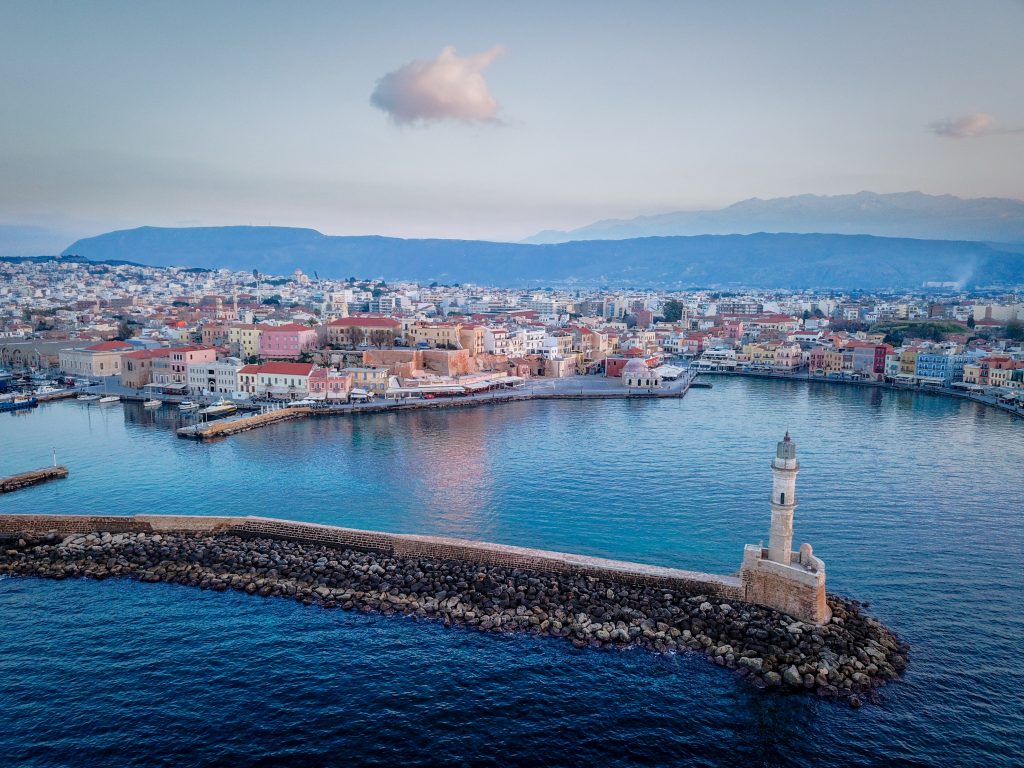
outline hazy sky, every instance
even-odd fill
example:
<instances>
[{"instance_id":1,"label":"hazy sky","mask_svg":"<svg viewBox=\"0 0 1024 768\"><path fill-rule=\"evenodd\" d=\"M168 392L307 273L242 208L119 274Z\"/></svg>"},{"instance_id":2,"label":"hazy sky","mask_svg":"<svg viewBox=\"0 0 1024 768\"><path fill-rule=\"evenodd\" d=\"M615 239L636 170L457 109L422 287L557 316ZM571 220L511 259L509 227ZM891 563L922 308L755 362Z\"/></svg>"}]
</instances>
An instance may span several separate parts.
<instances>
[{"instance_id":1,"label":"hazy sky","mask_svg":"<svg viewBox=\"0 0 1024 768\"><path fill-rule=\"evenodd\" d=\"M957 2L587 2L343 3L181 2L62 2L0 0L0 226L0 253L55 250L79 236L141 225L273 224L313 227L326 233L519 239L544 228L572 228L602 218L719 206L749 197L903 191L1024 197L1024 1Z\"/></svg>"}]
</instances>

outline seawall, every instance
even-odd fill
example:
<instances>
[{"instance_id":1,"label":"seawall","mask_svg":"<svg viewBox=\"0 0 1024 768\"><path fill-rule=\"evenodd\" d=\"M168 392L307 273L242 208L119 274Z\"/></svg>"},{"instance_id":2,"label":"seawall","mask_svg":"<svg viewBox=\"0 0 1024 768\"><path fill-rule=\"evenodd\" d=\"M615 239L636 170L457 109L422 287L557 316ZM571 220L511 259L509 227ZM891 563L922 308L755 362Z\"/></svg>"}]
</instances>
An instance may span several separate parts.
<instances>
[{"instance_id":1,"label":"seawall","mask_svg":"<svg viewBox=\"0 0 1024 768\"><path fill-rule=\"evenodd\" d=\"M246 538L259 537L294 541L400 557L424 557L441 560L456 560L489 566L527 569L604 578L628 584L669 588L689 593L713 595L727 599L743 600L744 583L738 578L587 556L445 537L387 533L260 517L167 516L162 515L110 516L70 515L0 515L0 536L30 531L39 533L55 531L62 536L100 531L123 533L182 533L189 534L222 533Z\"/></svg>"},{"instance_id":2,"label":"seawall","mask_svg":"<svg viewBox=\"0 0 1024 768\"><path fill-rule=\"evenodd\" d=\"M487 632L525 632L569 640L579 647L622 649L636 647L659 653L698 652L759 688L781 688L843 698L856 708L906 667L908 649L890 630L862 612L859 604L829 595L830 621L822 625L802 623L779 610L742 601L743 586L737 578L547 551L439 537L390 534L255 517L0 515L0 574L56 579L117 577L296 600L306 605L404 615Z\"/></svg>"}]
</instances>

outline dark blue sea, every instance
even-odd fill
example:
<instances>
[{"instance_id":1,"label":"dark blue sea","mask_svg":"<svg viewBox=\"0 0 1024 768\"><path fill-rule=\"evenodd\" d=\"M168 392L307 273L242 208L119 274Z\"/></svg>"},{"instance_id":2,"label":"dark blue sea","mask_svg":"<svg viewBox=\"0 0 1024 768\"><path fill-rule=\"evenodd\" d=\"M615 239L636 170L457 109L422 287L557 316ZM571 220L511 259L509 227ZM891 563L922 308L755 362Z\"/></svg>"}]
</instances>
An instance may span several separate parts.
<instances>
[{"instance_id":1,"label":"dark blue sea","mask_svg":"<svg viewBox=\"0 0 1024 768\"><path fill-rule=\"evenodd\" d=\"M701 656L579 650L560 640L483 634L413 619L323 610L288 601L157 584L0 578L0 766L332 766L337 765L1016 766L1024 760L1024 422L975 404L929 396L830 385L718 378L712 390L692 390L683 400L650 402L537 402L443 411L290 422L206 445L175 439L176 411L62 402L0 417L0 475L44 466L55 449L70 478L0 497L0 512L257 514L389 531L443 534L725 573L738 569L744 544L768 538L771 455L786 429L794 436L802 465L795 539L811 542L828 567L829 589L870 603L870 610L911 644L911 664L903 681L882 688L881 703L857 709L810 697L754 691Z\"/></svg>"}]
</instances>

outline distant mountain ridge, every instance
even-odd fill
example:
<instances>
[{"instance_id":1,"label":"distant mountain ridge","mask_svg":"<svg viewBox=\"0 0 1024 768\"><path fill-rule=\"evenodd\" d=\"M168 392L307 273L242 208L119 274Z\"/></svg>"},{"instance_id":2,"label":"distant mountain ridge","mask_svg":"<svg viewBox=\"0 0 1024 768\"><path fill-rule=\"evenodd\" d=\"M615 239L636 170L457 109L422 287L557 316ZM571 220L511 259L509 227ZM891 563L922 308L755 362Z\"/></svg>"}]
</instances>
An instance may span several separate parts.
<instances>
[{"instance_id":1,"label":"distant mountain ridge","mask_svg":"<svg viewBox=\"0 0 1024 768\"><path fill-rule=\"evenodd\" d=\"M905 239L825 234L767 234L646 238L537 245L483 241L326 236L314 230L271 227L166 228L144 227L78 240L62 252L97 260L136 262L156 266L187 266L289 274L297 268L329 278L370 277L507 286L562 284L668 287L859 288L868 289L920 287L924 282L955 282L964 286L1024 284L1024 254L1006 252L985 243Z\"/></svg>"},{"instance_id":2,"label":"distant mountain ridge","mask_svg":"<svg viewBox=\"0 0 1024 768\"><path fill-rule=\"evenodd\" d=\"M918 192L879 194L864 191L855 194L831 196L805 195L764 200L757 198L748 199L718 210L684 211L625 219L609 219L569 231L547 230L523 241L529 243L553 243L581 240L625 239L653 236L682 236L706 234L803 233L866 234L879 236L928 239L1012 242L1024 241L1024 201L996 197L965 199L950 195L933 196Z\"/></svg>"}]
</instances>

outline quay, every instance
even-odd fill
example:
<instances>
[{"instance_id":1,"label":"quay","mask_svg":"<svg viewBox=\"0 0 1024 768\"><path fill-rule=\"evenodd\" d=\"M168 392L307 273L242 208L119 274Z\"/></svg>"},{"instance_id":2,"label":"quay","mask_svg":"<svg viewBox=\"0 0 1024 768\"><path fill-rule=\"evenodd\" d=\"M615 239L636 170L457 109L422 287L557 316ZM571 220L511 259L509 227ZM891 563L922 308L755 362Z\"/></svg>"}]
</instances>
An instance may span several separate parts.
<instances>
[{"instance_id":1,"label":"quay","mask_svg":"<svg viewBox=\"0 0 1024 768\"><path fill-rule=\"evenodd\" d=\"M62 479L68 477L69 471L66 467L58 465L22 473L0 479L0 493L7 493L35 485L54 479Z\"/></svg>"},{"instance_id":2,"label":"quay","mask_svg":"<svg viewBox=\"0 0 1024 768\"><path fill-rule=\"evenodd\" d=\"M812 375L802 372L745 371L724 369L700 370L700 376L731 376L805 382L832 385L841 385L882 389L967 400L991 407L1024 419L1024 404L1017 406L1002 402L995 397L946 387L900 384L881 381L834 378Z\"/></svg>"},{"instance_id":3,"label":"quay","mask_svg":"<svg viewBox=\"0 0 1024 768\"><path fill-rule=\"evenodd\" d=\"M279 422L312 415L319 417L467 407L537 400L659 399L683 397L694 384L694 376L687 376L680 380L658 388L630 389L619 386L602 386L603 382L578 381L567 379L536 382L523 389L444 398L407 400L381 400L358 403L309 407L283 407L268 412L231 418L179 428L176 432L178 438L200 440L224 437Z\"/></svg>"}]
</instances>

